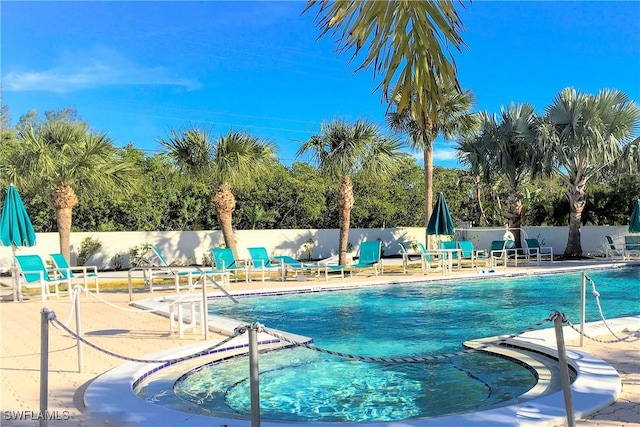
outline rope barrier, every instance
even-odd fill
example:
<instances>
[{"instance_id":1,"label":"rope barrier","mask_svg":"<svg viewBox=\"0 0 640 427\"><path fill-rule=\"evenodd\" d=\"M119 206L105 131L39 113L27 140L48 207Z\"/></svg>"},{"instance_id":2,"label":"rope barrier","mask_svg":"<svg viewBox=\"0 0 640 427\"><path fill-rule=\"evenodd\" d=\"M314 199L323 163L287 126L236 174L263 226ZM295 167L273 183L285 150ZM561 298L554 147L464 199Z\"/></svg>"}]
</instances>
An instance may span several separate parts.
<instances>
[{"instance_id":1,"label":"rope barrier","mask_svg":"<svg viewBox=\"0 0 640 427\"><path fill-rule=\"evenodd\" d=\"M79 293L83 288L79 285L76 285L73 289L71 295L71 301L69 314L66 321L64 323L65 326L68 326L71 320L74 313L75 303ZM55 325L53 326L57 328L57 329L61 329Z\"/></svg>"},{"instance_id":2,"label":"rope barrier","mask_svg":"<svg viewBox=\"0 0 640 427\"><path fill-rule=\"evenodd\" d=\"M551 316L517 333L489 342L483 344L473 349L468 349L452 353L448 353L432 356L423 356L394 358L354 355L321 348L314 345L293 340L268 328L264 328L264 332L282 341L284 341L296 346L304 347L314 351L353 360L368 362L383 363L419 363L440 360L480 351L507 341L537 328L543 324L554 320L554 317Z\"/></svg>"},{"instance_id":3,"label":"rope barrier","mask_svg":"<svg viewBox=\"0 0 640 427\"><path fill-rule=\"evenodd\" d=\"M571 322L567 319L567 325L573 329L577 333L592 341L601 343L606 344L611 344L623 342L627 342L632 343L640 340L640 337L636 337L640 331L640 329L638 329L629 335L625 337L620 338L615 335L616 339L614 340L604 340L590 336L585 333L581 333L579 328L577 327Z\"/></svg>"},{"instance_id":4,"label":"rope barrier","mask_svg":"<svg viewBox=\"0 0 640 427\"><path fill-rule=\"evenodd\" d=\"M195 290L195 285L190 285L186 293L182 294L179 298L158 308L148 309L137 308L133 309L119 306L108 301L103 298L98 294L96 294L88 290L83 288L85 292L94 298L110 306L123 311L131 313L151 313L161 311L166 309L180 302L189 295Z\"/></svg>"},{"instance_id":5,"label":"rope barrier","mask_svg":"<svg viewBox=\"0 0 640 427\"><path fill-rule=\"evenodd\" d=\"M620 339L612 330L609 326L604 316L600 300L600 294L596 289L596 285L592 278L590 276L586 275L584 276L590 281L592 288L592 294L594 295L599 312L601 318L604 324L609 331L615 338L619 340Z\"/></svg>"},{"instance_id":6,"label":"rope barrier","mask_svg":"<svg viewBox=\"0 0 640 427\"><path fill-rule=\"evenodd\" d=\"M546 318L516 333L487 342L473 349L466 349L458 352L429 356L403 357L382 357L355 355L331 350L319 347L312 344L297 341L257 323L243 325L236 328L233 335L199 352L183 357L168 359L141 359L120 355L95 344L78 335L58 320L53 310L48 316L48 320L57 328L63 330L76 339L96 350L113 357L131 362L144 363L177 363L206 355L246 332L251 328L256 328L256 332L264 332L284 342L297 346L302 347L321 353L357 361L380 363L412 363L431 362L482 351L490 347L496 346L538 328L545 323L554 322L557 316L562 316L562 323L565 323L580 334L579 329L571 323L564 313L553 312ZM634 342L639 339L632 340L630 336L611 341L600 340L584 334L587 338L601 343Z\"/></svg>"},{"instance_id":7,"label":"rope barrier","mask_svg":"<svg viewBox=\"0 0 640 427\"><path fill-rule=\"evenodd\" d=\"M105 349L93 343L78 335L59 321L56 317L55 312L51 311L49 314L48 320L53 324L57 324L60 328L69 334L75 339L79 340L83 343L96 350L116 358L132 362L145 363L176 363L188 360L208 354L213 350L227 343L243 333L239 332L236 332L231 336L216 344L194 354L177 358L156 360L152 359L141 359L124 356Z\"/></svg>"}]
</instances>

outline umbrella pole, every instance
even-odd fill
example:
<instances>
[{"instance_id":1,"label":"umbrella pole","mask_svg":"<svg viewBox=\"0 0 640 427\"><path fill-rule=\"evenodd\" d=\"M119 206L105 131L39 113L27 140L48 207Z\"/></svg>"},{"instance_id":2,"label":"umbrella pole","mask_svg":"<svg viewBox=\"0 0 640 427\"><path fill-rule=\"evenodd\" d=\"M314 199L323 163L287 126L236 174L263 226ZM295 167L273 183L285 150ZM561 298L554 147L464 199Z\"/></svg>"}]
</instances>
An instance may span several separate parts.
<instances>
[{"instance_id":1,"label":"umbrella pole","mask_svg":"<svg viewBox=\"0 0 640 427\"><path fill-rule=\"evenodd\" d=\"M13 298L14 302L18 302L22 300L20 296L20 291L19 287L20 283L16 259L15 257L16 253L16 246L12 244L12 255L13 253L12 262L12 278Z\"/></svg>"}]
</instances>

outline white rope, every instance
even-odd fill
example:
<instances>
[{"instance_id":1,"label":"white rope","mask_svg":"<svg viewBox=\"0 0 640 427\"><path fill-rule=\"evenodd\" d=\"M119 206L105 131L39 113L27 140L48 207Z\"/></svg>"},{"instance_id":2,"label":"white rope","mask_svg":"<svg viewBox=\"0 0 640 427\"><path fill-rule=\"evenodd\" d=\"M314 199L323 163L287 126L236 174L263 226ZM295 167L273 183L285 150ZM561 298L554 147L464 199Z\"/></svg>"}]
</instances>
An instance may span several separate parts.
<instances>
[{"instance_id":1,"label":"white rope","mask_svg":"<svg viewBox=\"0 0 640 427\"><path fill-rule=\"evenodd\" d=\"M138 308L132 309L126 307L122 307L112 303L108 301L103 298L98 294L93 293L88 290L85 290L89 295L106 304L117 309L127 312L132 313L149 313L154 312L163 311L176 304L180 302L185 298L191 294L196 286L192 285L188 287L188 291L175 300L162 306L157 308L147 309Z\"/></svg>"},{"instance_id":2,"label":"white rope","mask_svg":"<svg viewBox=\"0 0 640 427\"><path fill-rule=\"evenodd\" d=\"M595 298L601 319L602 319L603 323L609 331L616 339L620 340L621 338L617 336L609 326L604 316L600 300L600 293L597 291L595 282L593 280L590 276L585 275L586 278L588 278L592 286L592 292Z\"/></svg>"},{"instance_id":3,"label":"white rope","mask_svg":"<svg viewBox=\"0 0 640 427\"><path fill-rule=\"evenodd\" d=\"M71 297L71 301L69 314L67 320L62 324L66 327L68 327L71 321L73 314L75 311L75 303L77 298L79 298L79 292L83 289L81 286L77 285L72 289ZM55 324L54 325L57 329L62 329Z\"/></svg>"}]
</instances>

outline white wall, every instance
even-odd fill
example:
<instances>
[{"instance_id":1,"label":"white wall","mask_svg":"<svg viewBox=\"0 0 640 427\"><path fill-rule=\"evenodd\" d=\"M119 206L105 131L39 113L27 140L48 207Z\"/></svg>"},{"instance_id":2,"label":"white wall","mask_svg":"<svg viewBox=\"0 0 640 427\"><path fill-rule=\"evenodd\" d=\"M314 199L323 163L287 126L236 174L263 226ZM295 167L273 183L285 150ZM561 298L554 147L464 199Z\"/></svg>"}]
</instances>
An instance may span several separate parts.
<instances>
[{"instance_id":1,"label":"white wall","mask_svg":"<svg viewBox=\"0 0 640 427\"><path fill-rule=\"evenodd\" d=\"M208 254L211 248L221 246L223 242L221 231L118 232L71 233L71 244L72 264L74 264L82 241L88 236L102 243L102 248L88 260L87 265L96 265L100 268L109 268L112 257L117 254L123 254L128 261L128 252L133 247L148 243L156 245L169 261L180 260L201 262L204 254ZM303 246L310 236L314 239L313 258L325 258L337 252L338 236L338 229L303 230L246 230L236 231L239 256L243 257L247 256L247 247L264 246L271 255L287 255L300 259L305 258ZM359 242L381 238L385 245L385 255L394 255L399 253L397 242L409 244L413 241L424 241L424 227L410 228L360 229L350 229L349 240L357 251ZM602 253L606 234L618 239L627 233L628 226L584 226L581 231L582 248L584 252L593 254ZM527 236L537 238L547 246L553 246L555 254L562 254L566 246L568 227L524 227ZM476 248L485 249L489 247L492 240L501 240L505 229L472 228L460 230L455 238L472 240ZM38 254L42 255L59 252L59 244L58 233L37 233L37 244L30 248L18 248L18 254ZM11 263L12 252L10 247L0 247L0 270L8 267Z\"/></svg>"}]
</instances>

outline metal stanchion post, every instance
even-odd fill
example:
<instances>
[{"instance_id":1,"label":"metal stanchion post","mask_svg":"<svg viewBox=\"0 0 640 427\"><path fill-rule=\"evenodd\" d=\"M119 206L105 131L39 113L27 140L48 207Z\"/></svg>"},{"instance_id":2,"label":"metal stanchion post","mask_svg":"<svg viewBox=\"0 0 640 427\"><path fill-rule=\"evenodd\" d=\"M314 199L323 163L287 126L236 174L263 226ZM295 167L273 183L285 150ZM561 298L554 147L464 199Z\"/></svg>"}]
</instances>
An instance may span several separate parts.
<instances>
[{"instance_id":1,"label":"metal stanchion post","mask_svg":"<svg viewBox=\"0 0 640 427\"><path fill-rule=\"evenodd\" d=\"M261 329L261 325L257 323L253 323L248 327L249 350L250 376L251 415L251 427L260 427L260 407L259 384L258 348L257 341L257 332Z\"/></svg>"},{"instance_id":2,"label":"metal stanchion post","mask_svg":"<svg viewBox=\"0 0 640 427\"><path fill-rule=\"evenodd\" d=\"M569 427L575 427L575 419L573 410L572 397L570 387L570 382L567 357L563 333L563 319L564 315L556 311L554 319L554 325L557 343L558 357L560 371L567 418L567 423Z\"/></svg>"},{"instance_id":3,"label":"metal stanchion post","mask_svg":"<svg viewBox=\"0 0 640 427\"><path fill-rule=\"evenodd\" d=\"M581 298L580 321L580 347L583 347L584 343L584 331L586 312L586 280L587 276L582 272L581 287Z\"/></svg>"},{"instance_id":4,"label":"metal stanchion post","mask_svg":"<svg viewBox=\"0 0 640 427\"><path fill-rule=\"evenodd\" d=\"M208 319L207 296L207 292L206 288L207 284L207 277L206 272L202 274L203 281L202 290L202 313L200 313L201 321L201 327L203 328L205 341L209 340L208 339ZM195 313L192 313L192 316L195 316Z\"/></svg>"},{"instance_id":5,"label":"metal stanchion post","mask_svg":"<svg viewBox=\"0 0 640 427\"><path fill-rule=\"evenodd\" d=\"M79 288L77 285L74 289L75 295L75 301L74 305L75 309L76 329L77 339L78 365L78 372L83 374L83 346L82 342L80 338L82 334L81 319L80 302L80 293Z\"/></svg>"},{"instance_id":6,"label":"metal stanchion post","mask_svg":"<svg viewBox=\"0 0 640 427\"><path fill-rule=\"evenodd\" d=\"M41 349L40 372L40 414L39 427L47 427L48 421L47 413L48 409L48 362L49 340L49 317L50 311L46 308L41 309Z\"/></svg>"}]
</instances>

